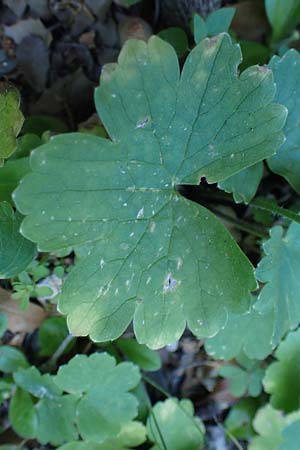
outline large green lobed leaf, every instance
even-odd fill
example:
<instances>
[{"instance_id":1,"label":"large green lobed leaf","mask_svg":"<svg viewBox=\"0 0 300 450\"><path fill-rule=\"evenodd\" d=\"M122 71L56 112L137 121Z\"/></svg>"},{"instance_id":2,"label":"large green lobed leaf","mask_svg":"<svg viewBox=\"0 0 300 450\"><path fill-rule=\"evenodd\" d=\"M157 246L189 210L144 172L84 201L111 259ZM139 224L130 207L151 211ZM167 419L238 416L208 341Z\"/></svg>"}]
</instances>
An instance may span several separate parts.
<instances>
[{"instance_id":1,"label":"large green lobed leaf","mask_svg":"<svg viewBox=\"0 0 300 450\"><path fill-rule=\"evenodd\" d=\"M282 143L283 137L281 132L286 116L286 108L272 103L275 93L271 70L252 66L239 76L237 70L241 55L239 47L233 44L226 33L213 38L202 40L188 56L180 78L178 60L173 48L157 37L152 37L147 44L140 41L128 41L122 51L117 65L109 65L103 72L100 88L96 92L96 108L112 140L79 134L57 136L31 156L32 173L26 176L13 197L20 211L27 216L22 225L22 233L45 251L92 244L85 258L81 258L67 279L60 297L59 310L68 316L68 324L72 333L78 335L90 334L93 340L106 341L119 337L133 319L137 340L155 349L179 338L187 324L198 337L212 336L226 323L228 312L246 309L249 294L256 286L251 265L227 231L208 210L185 199L177 192L177 185L195 183L205 176L209 182L217 182L273 154Z\"/></svg>"}]
</instances>

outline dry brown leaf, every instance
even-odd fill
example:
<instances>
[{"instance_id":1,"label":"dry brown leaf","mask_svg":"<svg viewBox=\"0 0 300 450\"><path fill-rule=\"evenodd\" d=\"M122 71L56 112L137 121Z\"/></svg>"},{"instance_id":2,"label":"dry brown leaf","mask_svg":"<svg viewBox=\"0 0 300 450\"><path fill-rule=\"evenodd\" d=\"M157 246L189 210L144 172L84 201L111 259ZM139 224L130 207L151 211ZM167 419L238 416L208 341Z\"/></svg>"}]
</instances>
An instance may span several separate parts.
<instances>
[{"instance_id":1,"label":"dry brown leaf","mask_svg":"<svg viewBox=\"0 0 300 450\"><path fill-rule=\"evenodd\" d=\"M44 309L32 303L31 302L26 310L22 310L19 305L17 301L12 299L10 295L10 292L5 290L0 287L0 311L6 315L8 319L8 329L13 333L18 334L23 336L27 333L31 333L41 325L46 318L47 314Z\"/></svg>"}]
</instances>

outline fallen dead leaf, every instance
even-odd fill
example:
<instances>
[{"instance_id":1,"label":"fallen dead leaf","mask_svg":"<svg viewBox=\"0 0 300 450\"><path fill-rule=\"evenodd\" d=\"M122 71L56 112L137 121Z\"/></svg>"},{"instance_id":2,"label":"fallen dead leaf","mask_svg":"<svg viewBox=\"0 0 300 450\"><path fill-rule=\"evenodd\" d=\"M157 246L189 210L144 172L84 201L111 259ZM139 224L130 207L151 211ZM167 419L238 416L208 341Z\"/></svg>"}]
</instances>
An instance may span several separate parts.
<instances>
[{"instance_id":1,"label":"fallen dead leaf","mask_svg":"<svg viewBox=\"0 0 300 450\"><path fill-rule=\"evenodd\" d=\"M28 308L25 310L21 309L17 301L12 299L9 291L5 290L0 287L0 311L4 313L7 317L8 321L8 329L17 336L13 340L13 345L21 345L26 333L31 333L41 325L46 318L47 314L44 309L37 305L30 303Z\"/></svg>"}]
</instances>

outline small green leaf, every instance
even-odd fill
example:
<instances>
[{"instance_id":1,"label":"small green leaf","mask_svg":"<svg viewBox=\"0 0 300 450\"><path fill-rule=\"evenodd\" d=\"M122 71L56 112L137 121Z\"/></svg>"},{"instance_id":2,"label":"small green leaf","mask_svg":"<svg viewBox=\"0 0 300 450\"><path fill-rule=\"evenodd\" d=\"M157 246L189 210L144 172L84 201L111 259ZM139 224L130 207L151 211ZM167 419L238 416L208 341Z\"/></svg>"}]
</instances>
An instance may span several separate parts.
<instances>
[{"instance_id":1,"label":"small green leaf","mask_svg":"<svg viewBox=\"0 0 300 450\"><path fill-rule=\"evenodd\" d=\"M10 202L12 205L13 203L11 195L13 191L18 185L21 179L30 171L29 162L29 158L19 158L21 159L11 160L7 161L4 167L0 167L0 202L5 201Z\"/></svg>"},{"instance_id":2,"label":"small green leaf","mask_svg":"<svg viewBox=\"0 0 300 450\"><path fill-rule=\"evenodd\" d=\"M202 40L207 37L208 32L207 29L205 20L200 16L196 14L194 16L193 26L194 32L194 39L196 44L197 44Z\"/></svg>"},{"instance_id":3,"label":"small green leaf","mask_svg":"<svg viewBox=\"0 0 300 450\"><path fill-rule=\"evenodd\" d=\"M0 253L1 257L0 264L0 278L9 278L15 276L25 269L33 259L36 252L36 246L31 242L26 239L19 233L19 229L22 218L18 212L15 213L9 203L3 202L0 205Z\"/></svg>"},{"instance_id":4,"label":"small green leaf","mask_svg":"<svg viewBox=\"0 0 300 450\"><path fill-rule=\"evenodd\" d=\"M36 411L31 396L25 391L19 388L17 388L11 400L9 408L9 418L13 428L16 433L25 438L34 438L36 434L37 424L38 426Z\"/></svg>"},{"instance_id":5,"label":"small green leaf","mask_svg":"<svg viewBox=\"0 0 300 450\"><path fill-rule=\"evenodd\" d=\"M84 440L90 440L100 442L116 436L120 432L122 427L136 417L137 413L137 401L133 395L128 392L136 386L141 378L137 367L130 363L121 363L117 365L114 358L107 354L99 354L95 353L90 356L80 355L75 356L67 365L61 366L55 379L55 382L63 391L82 396L77 405L76 412L77 423L80 434Z\"/></svg>"},{"instance_id":6,"label":"small green leaf","mask_svg":"<svg viewBox=\"0 0 300 450\"><path fill-rule=\"evenodd\" d=\"M59 133L64 133L68 131L68 127L66 125L62 120L52 116L42 115L32 115L26 117L22 130L22 134L28 134L28 133L36 135L41 138L44 133L48 131Z\"/></svg>"},{"instance_id":7,"label":"small green leaf","mask_svg":"<svg viewBox=\"0 0 300 450\"><path fill-rule=\"evenodd\" d=\"M266 64L269 62L271 51L269 48L262 44L254 41L243 41L238 40L241 47L243 59L242 63L239 69L244 70L250 66L257 64L262 65Z\"/></svg>"},{"instance_id":8,"label":"small green leaf","mask_svg":"<svg viewBox=\"0 0 300 450\"><path fill-rule=\"evenodd\" d=\"M13 156L12 159L16 159L28 157L30 153L33 149L37 148L43 143L39 136L30 133L25 135L18 138L17 141L17 146L16 151Z\"/></svg>"},{"instance_id":9,"label":"small green leaf","mask_svg":"<svg viewBox=\"0 0 300 450\"><path fill-rule=\"evenodd\" d=\"M227 32L229 29L232 21L235 14L236 9L232 7L227 7L218 9L207 16L206 21L200 16L196 14L194 16L193 29L194 27L194 38L197 45L201 40L207 37L214 37L220 33Z\"/></svg>"},{"instance_id":10,"label":"small green leaf","mask_svg":"<svg viewBox=\"0 0 300 450\"><path fill-rule=\"evenodd\" d=\"M193 415L194 413L192 402L188 400L167 399L169 400L156 403L151 412L147 421L147 429L150 440L156 444L150 450L164 450L165 448L175 450L199 450L203 448L204 438L204 427L201 421Z\"/></svg>"},{"instance_id":11,"label":"small green leaf","mask_svg":"<svg viewBox=\"0 0 300 450\"><path fill-rule=\"evenodd\" d=\"M300 225L294 222L292 222L285 234L283 228L279 226L273 227L270 232L270 239L265 242L263 247L265 255L258 265L256 272L257 279L264 284L254 308L259 312L264 313L274 311L274 323L272 340L276 345L283 335L288 331L297 327L300 321L300 306L298 294L300 290L300 267L299 263L300 253Z\"/></svg>"},{"instance_id":12,"label":"small green leaf","mask_svg":"<svg viewBox=\"0 0 300 450\"><path fill-rule=\"evenodd\" d=\"M231 7L224 8L220 8L208 15L206 19L206 25L209 37L213 37L220 33L228 31L235 14L237 8Z\"/></svg>"},{"instance_id":13,"label":"small green leaf","mask_svg":"<svg viewBox=\"0 0 300 450\"><path fill-rule=\"evenodd\" d=\"M300 405L300 330L289 333L276 350L275 355L278 361L271 363L266 372L263 382L265 391L271 395L270 401L273 407L280 409L288 413L299 409Z\"/></svg>"},{"instance_id":14,"label":"small green leaf","mask_svg":"<svg viewBox=\"0 0 300 450\"><path fill-rule=\"evenodd\" d=\"M258 363L254 361L252 364L247 367L239 367L235 365L228 365L221 367L219 372L222 377L229 379L229 389L231 394L236 397L241 397L246 394L256 398L261 393L262 389L262 379L264 375L264 370L260 367Z\"/></svg>"},{"instance_id":15,"label":"small green leaf","mask_svg":"<svg viewBox=\"0 0 300 450\"><path fill-rule=\"evenodd\" d=\"M193 333L200 337L212 336L225 324L229 313L247 309L249 293L256 288L252 266L223 225L206 209L182 197L178 191L179 184L197 184L204 175L209 182L218 182L273 154L284 139L281 131L287 114L284 107L272 103L276 91L269 68L252 67L239 75L236 69L241 60L240 47L233 45L227 33L210 39L205 39L190 52L180 78L178 59L173 48L158 37L151 37L147 44L141 41L127 41L120 55L118 65L111 65L103 71L101 84L96 93L96 106L112 140L81 134L60 135L31 155L31 170L15 192L15 200L20 211L27 215L22 225L22 234L38 244L42 252L88 244L94 247L77 264L65 281L59 301L59 310L68 316L68 325L73 335L90 335L94 341L109 341L120 336L132 320L138 341L156 349L179 338L187 324Z\"/></svg>"},{"instance_id":16,"label":"small green leaf","mask_svg":"<svg viewBox=\"0 0 300 450\"><path fill-rule=\"evenodd\" d=\"M272 37L273 41L278 41L287 35L300 22L300 0L265 0L265 5L267 14L269 21L272 26L273 30L273 35Z\"/></svg>"},{"instance_id":17,"label":"small green leaf","mask_svg":"<svg viewBox=\"0 0 300 450\"><path fill-rule=\"evenodd\" d=\"M149 371L154 371L160 369L161 365L161 362L159 353L155 351L150 349L146 346L142 344L139 344L136 340L127 338L123 338L118 340L117 340L116 344L119 348L124 354L127 358L136 364L142 369Z\"/></svg>"},{"instance_id":18,"label":"small green leaf","mask_svg":"<svg viewBox=\"0 0 300 450\"><path fill-rule=\"evenodd\" d=\"M281 58L274 56L269 65L273 72L275 81L277 86L276 101L286 106L289 112L284 129L286 140L274 156L268 159L268 165L272 171L284 177L297 192L300 193L300 179L299 175L300 171L300 99L300 55L296 50L291 49ZM300 1L298 1L299 7L299 15L300 13Z\"/></svg>"},{"instance_id":19,"label":"small green leaf","mask_svg":"<svg viewBox=\"0 0 300 450\"><path fill-rule=\"evenodd\" d=\"M229 193L233 193L233 196L236 203L244 203L248 204L252 199L255 195L259 184L262 178L263 172L263 164L261 162L249 167L225 180L221 181L217 186Z\"/></svg>"},{"instance_id":20,"label":"small green leaf","mask_svg":"<svg viewBox=\"0 0 300 450\"><path fill-rule=\"evenodd\" d=\"M57 349L61 343L67 336L69 334L65 318L61 317L50 317L44 321L39 329L38 334L38 339L40 347L40 352L39 352L41 356L51 356ZM68 352L72 347L74 343L73 341L66 349Z\"/></svg>"},{"instance_id":21,"label":"small green leaf","mask_svg":"<svg viewBox=\"0 0 300 450\"><path fill-rule=\"evenodd\" d=\"M272 352L275 347L276 343L272 342L272 338L274 323L274 314L272 310L264 314L257 312L252 305L251 309L246 314L230 314L227 322L224 328L220 330L216 336L206 340L205 344L205 348L208 353L216 359L222 359L229 360L236 357L242 352L246 354L250 359L256 359L260 360L264 359ZM255 339L252 331L255 330Z\"/></svg>"},{"instance_id":22,"label":"small green leaf","mask_svg":"<svg viewBox=\"0 0 300 450\"><path fill-rule=\"evenodd\" d=\"M11 86L1 82L0 89L0 110L1 114L0 131L0 166L4 165L4 160L8 158L15 150L17 145L16 138L20 131L21 130L24 118L20 110L20 97L18 91Z\"/></svg>"},{"instance_id":23,"label":"small green leaf","mask_svg":"<svg viewBox=\"0 0 300 450\"><path fill-rule=\"evenodd\" d=\"M249 440L254 434L254 430L252 424L253 419L257 410L259 404L257 399L251 398L245 398L234 404L230 409L225 421L225 426L229 433L235 437L239 439Z\"/></svg>"},{"instance_id":24,"label":"small green leaf","mask_svg":"<svg viewBox=\"0 0 300 450\"><path fill-rule=\"evenodd\" d=\"M28 366L27 360L21 351L13 347L9 346L2 345L0 348L0 371L6 373L11 373L16 371L21 368L24 368Z\"/></svg>"},{"instance_id":25,"label":"small green leaf","mask_svg":"<svg viewBox=\"0 0 300 450\"><path fill-rule=\"evenodd\" d=\"M184 30L180 28L176 27L170 27L159 32L158 35L161 38L172 45L175 49L179 57L183 56L186 53L188 49L188 39L186 34Z\"/></svg>"}]
</instances>

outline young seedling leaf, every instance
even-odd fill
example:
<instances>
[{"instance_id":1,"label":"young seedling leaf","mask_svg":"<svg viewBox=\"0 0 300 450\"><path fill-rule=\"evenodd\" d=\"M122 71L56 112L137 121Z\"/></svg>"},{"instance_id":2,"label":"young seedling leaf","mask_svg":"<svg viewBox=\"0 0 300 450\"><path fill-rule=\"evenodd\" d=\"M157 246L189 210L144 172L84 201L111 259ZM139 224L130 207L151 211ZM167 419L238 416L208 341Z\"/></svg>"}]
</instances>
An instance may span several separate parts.
<instances>
[{"instance_id":1,"label":"young seedling leaf","mask_svg":"<svg viewBox=\"0 0 300 450\"><path fill-rule=\"evenodd\" d=\"M194 411L192 403L188 400L169 399L165 401L156 403L148 417L147 424L147 430L150 440L156 444L150 450L164 450L165 448L175 450L197 450L203 448L204 436L204 427L199 418L194 417Z\"/></svg>"},{"instance_id":2,"label":"young seedling leaf","mask_svg":"<svg viewBox=\"0 0 300 450\"><path fill-rule=\"evenodd\" d=\"M263 383L266 392L271 394L271 403L273 407L285 411L286 413L298 410L300 406L300 330L289 333L285 339L276 350L275 355L278 361L272 363L267 369Z\"/></svg>"},{"instance_id":3,"label":"young seedling leaf","mask_svg":"<svg viewBox=\"0 0 300 450\"><path fill-rule=\"evenodd\" d=\"M25 269L33 259L36 252L36 245L26 239L20 234L19 229L22 219L21 215L17 212L15 213L9 203L3 202L0 205L0 278L9 278L15 276Z\"/></svg>"},{"instance_id":4,"label":"young seedling leaf","mask_svg":"<svg viewBox=\"0 0 300 450\"><path fill-rule=\"evenodd\" d=\"M179 338L187 323L193 333L200 337L212 336L226 323L228 312L247 307L241 303L256 286L251 265L227 231L208 210L182 197L176 187L181 184L198 183L202 176L210 182L218 182L273 154L282 142L282 129L286 115L286 108L272 103L275 91L271 70L253 66L238 76L237 67L241 59L239 46L233 45L227 33L204 40L189 53L180 78L178 59L173 48L158 37L152 37L147 44L141 41L128 41L121 52L117 65L111 65L103 71L100 88L96 91L96 106L111 140L80 134L59 135L31 155L31 172L15 192L14 198L20 211L27 216L22 225L22 234L38 243L40 250L54 250L94 242L92 252L79 262L66 281L59 302L59 310L68 316L68 326L74 335L90 335L93 340L106 341L119 337L133 319L137 340L156 349Z\"/></svg>"},{"instance_id":5,"label":"young seedling leaf","mask_svg":"<svg viewBox=\"0 0 300 450\"><path fill-rule=\"evenodd\" d=\"M20 97L18 91L11 86L1 82L0 87L0 112L1 116L0 125L0 166L4 165L4 160L8 158L15 150L17 145L16 139L21 129L24 119L20 109Z\"/></svg>"},{"instance_id":6,"label":"young seedling leaf","mask_svg":"<svg viewBox=\"0 0 300 450\"><path fill-rule=\"evenodd\" d=\"M195 14L193 23L194 31L194 38L197 45L202 39L208 37L212 37L229 30L231 23L235 14L236 9L232 7L227 7L225 8L221 8L209 14L205 21L200 15Z\"/></svg>"},{"instance_id":7,"label":"young seedling leaf","mask_svg":"<svg viewBox=\"0 0 300 450\"><path fill-rule=\"evenodd\" d=\"M255 309L259 312L265 313L274 310L274 324L272 342L277 344L283 335L289 330L296 328L300 321L300 305L299 301L300 279L300 263L299 265L300 252L299 239L300 225L293 221L284 235L283 227L277 226L273 227L270 232L270 239L265 242L263 246L265 255L258 265L256 272L257 279L261 282L265 284L262 289L255 304Z\"/></svg>"},{"instance_id":8,"label":"young seedling leaf","mask_svg":"<svg viewBox=\"0 0 300 450\"><path fill-rule=\"evenodd\" d=\"M296 50L291 49L281 58L277 56L273 57L269 65L273 72L275 81L277 86L276 96L276 100L287 107L289 112L284 129L286 140L274 156L268 159L268 165L272 171L284 177L297 192L300 193L300 179L299 175L300 171L300 103L300 55ZM300 2L298 2L300 12Z\"/></svg>"},{"instance_id":9,"label":"young seedling leaf","mask_svg":"<svg viewBox=\"0 0 300 450\"><path fill-rule=\"evenodd\" d=\"M132 421L137 414L137 400L129 391L138 385L140 378L139 369L131 363L121 363L117 365L115 359L111 356L107 354L95 354L88 357L84 355L78 355L71 360L67 365L61 366L55 379L55 383L64 391L81 397L77 404L76 411L76 420L79 432L84 440L89 440L101 443L101 442L114 437L120 433L122 427Z\"/></svg>"},{"instance_id":10,"label":"young seedling leaf","mask_svg":"<svg viewBox=\"0 0 300 450\"><path fill-rule=\"evenodd\" d=\"M237 357L242 352L247 355L250 359L256 359L260 360L264 359L271 353L276 344L272 343L272 338L274 323L274 314L272 310L263 314L255 310L252 305L250 310L243 314L230 314L227 322L224 328L219 331L216 336L206 340L205 344L205 348L208 353L216 359L222 359L229 360ZM255 330L255 338L253 335L253 330Z\"/></svg>"}]
</instances>

